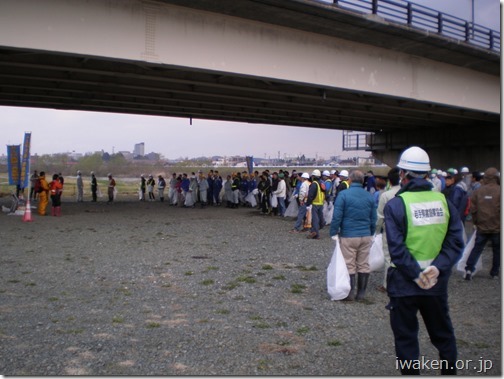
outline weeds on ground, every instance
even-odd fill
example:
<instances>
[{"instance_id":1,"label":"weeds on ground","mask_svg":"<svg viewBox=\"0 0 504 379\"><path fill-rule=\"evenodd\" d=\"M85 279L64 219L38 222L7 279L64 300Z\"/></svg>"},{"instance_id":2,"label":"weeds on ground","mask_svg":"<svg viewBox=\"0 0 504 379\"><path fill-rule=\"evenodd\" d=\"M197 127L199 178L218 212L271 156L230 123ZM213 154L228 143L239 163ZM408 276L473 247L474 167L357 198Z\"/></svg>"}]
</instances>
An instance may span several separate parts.
<instances>
[{"instance_id":1,"label":"weeds on ground","mask_svg":"<svg viewBox=\"0 0 504 379\"><path fill-rule=\"evenodd\" d=\"M331 346L336 347L341 346L342 343L338 340L330 340L329 342L328 340L328 345Z\"/></svg>"},{"instance_id":2,"label":"weeds on ground","mask_svg":"<svg viewBox=\"0 0 504 379\"><path fill-rule=\"evenodd\" d=\"M297 284L292 284L291 287L291 293L295 293L298 294L303 293L303 291L306 287L305 285Z\"/></svg>"},{"instance_id":3,"label":"weeds on ground","mask_svg":"<svg viewBox=\"0 0 504 379\"><path fill-rule=\"evenodd\" d=\"M124 323L124 318L120 316L115 316L114 318L113 316L112 323L115 324L120 324Z\"/></svg>"}]
</instances>

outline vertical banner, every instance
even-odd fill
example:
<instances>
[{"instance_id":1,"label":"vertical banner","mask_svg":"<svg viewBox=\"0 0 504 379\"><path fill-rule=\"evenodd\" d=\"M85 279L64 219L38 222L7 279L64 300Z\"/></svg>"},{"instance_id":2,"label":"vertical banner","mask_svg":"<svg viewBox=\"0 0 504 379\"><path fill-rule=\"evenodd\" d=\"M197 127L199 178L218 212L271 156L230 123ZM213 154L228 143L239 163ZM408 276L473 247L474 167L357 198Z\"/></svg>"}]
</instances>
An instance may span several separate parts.
<instances>
[{"instance_id":1,"label":"vertical banner","mask_svg":"<svg viewBox=\"0 0 504 379\"><path fill-rule=\"evenodd\" d=\"M21 165L20 158L20 145L7 145L7 160L9 180L9 185L18 185L20 178L20 169Z\"/></svg>"},{"instance_id":2,"label":"vertical banner","mask_svg":"<svg viewBox=\"0 0 504 379\"><path fill-rule=\"evenodd\" d=\"M25 133L23 147L22 159L21 163L20 184L20 188L29 188L30 164L30 153L31 133Z\"/></svg>"},{"instance_id":3,"label":"vertical banner","mask_svg":"<svg viewBox=\"0 0 504 379\"><path fill-rule=\"evenodd\" d=\"M253 156L246 156L246 162L248 169L249 176L253 171Z\"/></svg>"}]
</instances>

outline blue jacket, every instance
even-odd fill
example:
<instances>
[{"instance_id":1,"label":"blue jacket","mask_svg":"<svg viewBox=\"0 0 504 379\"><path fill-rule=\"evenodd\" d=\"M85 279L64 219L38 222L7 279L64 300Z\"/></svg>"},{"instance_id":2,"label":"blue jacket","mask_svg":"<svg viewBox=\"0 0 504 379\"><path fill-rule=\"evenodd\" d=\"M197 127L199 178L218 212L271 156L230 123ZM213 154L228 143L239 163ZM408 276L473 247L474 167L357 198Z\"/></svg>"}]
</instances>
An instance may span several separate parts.
<instances>
[{"instance_id":1,"label":"blue jacket","mask_svg":"<svg viewBox=\"0 0 504 379\"><path fill-rule=\"evenodd\" d=\"M462 224L457 211L451 203L447 201L450 215L447 233L438 256L433 260L432 265L437 267L440 273L437 284L429 290L422 290L414 281L419 275L422 269L410 253L405 243L407 224L404 201L398 195L406 191L432 191L432 185L427 180L417 178L410 181L385 205L384 212L385 227L391 261L394 267L390 267L387 274L387 290L390 297L419 296L438 296L447 294L448 282L453 266L460 258L464 248Z\"/></svg>"},{"instance_id":2,"label":"blue jacket","mask_svg":"<svg viewBox=\"0 0 504 379\"><path fill-rule=\"evenodd\" d=\"M357 237L372 236L375 231L375 227L377 219L377 208L372 195L364 189L360 183L352 183L348 189L339 194L334 205L333 217L330 228L330 235L333 236L339 233L340 237L346 238Z\"/></svg>"},{"instance_id":3,"label":"blue jacket","mask_svg":"<svg viewBox=\"0 0 504 379\"><path fill-rule=\"evenodd\" d=\"M463 222L465 219L464 215L467 205L468 199L467 192L461 187L457 184L447 187L441 192L445 194L448 201L452 203L458 211L459 216Z\"/></svg>"}]
</instances>

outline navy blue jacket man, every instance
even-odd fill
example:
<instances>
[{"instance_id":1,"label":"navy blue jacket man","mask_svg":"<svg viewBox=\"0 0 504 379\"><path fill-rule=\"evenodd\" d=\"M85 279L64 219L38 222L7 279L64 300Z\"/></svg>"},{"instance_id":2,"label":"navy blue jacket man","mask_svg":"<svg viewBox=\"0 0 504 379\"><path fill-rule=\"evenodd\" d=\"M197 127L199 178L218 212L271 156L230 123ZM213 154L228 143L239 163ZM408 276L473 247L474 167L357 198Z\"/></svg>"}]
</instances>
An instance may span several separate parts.
<instances>
[{"instance_id":1,"label":"navy blue jacket man","mask_svg":"<svg viewBox=\"0 0 504 379\"><path fill-rule=\"evenodd\" d=\"M439 352L441 374L456 374L457 349L455 336L448 309L448 282L453 267L460 258L464 247L462 223L455 207L447 200L443 194L432 190L432 184L425 179L430 169L430 162L427 153L419 147L411 147L402 153L398 166L401 170L402 188L387 204L384 209L384 217L391 264L387 274L387 290L390 300L387 307L390 311L390 321L395 340L396 358L403 375L420 374L418 333L420 329L416 315L420 312L432 342Z\"/></svg>"}]
</instances>

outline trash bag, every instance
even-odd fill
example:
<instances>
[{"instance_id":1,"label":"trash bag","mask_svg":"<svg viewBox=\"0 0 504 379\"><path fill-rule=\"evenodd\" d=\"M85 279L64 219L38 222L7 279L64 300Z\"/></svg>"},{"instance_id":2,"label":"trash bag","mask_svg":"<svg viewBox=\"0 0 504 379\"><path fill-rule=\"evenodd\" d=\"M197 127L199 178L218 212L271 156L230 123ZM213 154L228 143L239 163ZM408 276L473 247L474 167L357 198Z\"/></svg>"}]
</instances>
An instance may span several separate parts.
<instances>
[{"instance_id":1,"label":"trash bag","mask_svg":"<svg viewBox=\"0 0 504 379\"><path fill-rule=\"evenodd\" d=\"M278 200L276 195L272 194L271 196L271 200L270 203L272 208L276 208L278 205Z\"/></svg>"},{"instance_id":2,"label":"trash bag","mask_svg":"<svg viewBox=\"0 0 504 379\"><path fill-rule=\"evenodd\" d=\"M339 240L336 236L335 240L336 242L334 251L329 265L327 269L327 290L330 296L331 300L341 300L347 297L350 292L351 287L350 284L350 278L349 273L340 248Z\"/></svg>"},{"instance_id":3,"label":"trash bag","mask_svg":"<svg viewBox=\"0 0 504 379\"><path fill-rule=\"evenodd\" d=\"M383 249L383 239L382 233L378 233L380 234L375 234L373 238L373 242L371 247L369 257L369 261L370 271L377 271L383 269L385 263Z\"/></svg>"},{"instance_id":4,"label":"trash bag","mask_svg":"<svg viewBox=\"0 0 504 379\"><path fill-rule=\"evenodd\" d=\"M295 197L293 195L290 200L289 206L287 208L284 214L284 217L293 217L297 218L299 208Z\"/></svg>"},{"instance_id":5,"label":"trash bag","mask_svg":"<svg viewBox=\"0 0 504 379\"><path fill-rule=\"evenodd\" d=\"M251 204L251 207L255 207L257 206L257 202L255 197L252 191L245 197L245 201Z\"/></svg>"},{"instance_id":6,"label":"trash bag","mask_svg":"<svg viewBox=\"0 0 504 379\"><path fill-rule=\"evenodd\" d=\"M476 238L476 229L475 229L472 234L464 249L463 253L461 258L457 264L457 271L463 272L463 276L465 276L465 268L467 260L471 252L474 247ZM482 270L482 255L480 255L480 259L479 257L477 264L476 262L474 274L481 270Z\"/></svg>"},{"instance_id":7,"label":"trash bag","mask_svg":"<svg viewBox=\"0 0 504 379\"><path fill-rule=\"evenodd\" d=\"M324 202L323 209L323 216L326 224L331 224L332 220L334 207L333 203L330 203Z\"/></svg>"},{"instance_id":8,"label":"trash bag","mask_svg":"<svg viewBox=\"0 0 504 379\"><path fill-rule=\"evenodd\" d=\"M186 207L190 207L194 206L194 200L192 192L186 192L185 195L184 206Z\"/></svg>"}]
</instances>

